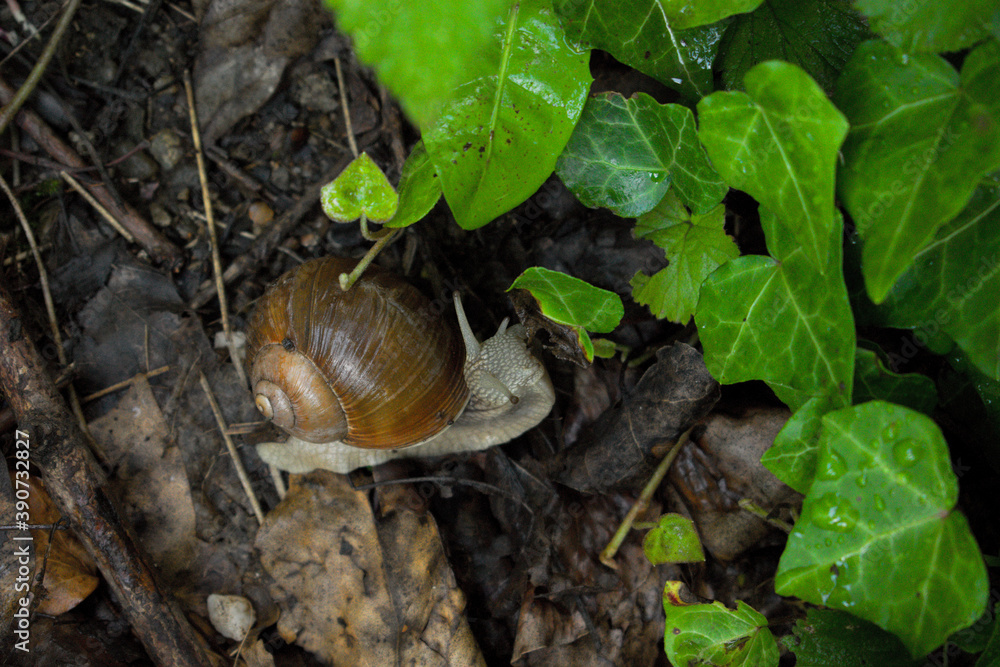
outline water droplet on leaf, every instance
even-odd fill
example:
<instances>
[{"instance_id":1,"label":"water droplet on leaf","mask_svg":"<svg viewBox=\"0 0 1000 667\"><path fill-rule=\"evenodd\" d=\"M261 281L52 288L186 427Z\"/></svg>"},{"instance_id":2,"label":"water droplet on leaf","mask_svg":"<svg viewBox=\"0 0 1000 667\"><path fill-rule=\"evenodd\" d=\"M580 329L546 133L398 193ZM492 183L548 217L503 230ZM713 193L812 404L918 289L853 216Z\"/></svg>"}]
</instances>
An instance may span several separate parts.
<instances>
[{"instance_id":1,"label":"water droplet on leaf","mask_svg":"<svg viewBox=\"0 0 1000 667\"><path fill-rule=\"evenodd\" d=\"M812 509L811 519L819 528L836 532L849 532L854 528L859 517L859 512L848 500L839 496L833 492L829 492L817 500Z\"/></svg>"},{"instance_id":2,"label":"water droplet on leaf","mask_svg":"<svg viewBox=\"0 0 1000 667\"><path fill-rule=\"evenodd\" d=\"M916 441L908 438L895 443L893 447L893 457L898 466L905 468L909 468L916 464L922 458L923 452L922 446Z\"/></svg>"}]
</instances>

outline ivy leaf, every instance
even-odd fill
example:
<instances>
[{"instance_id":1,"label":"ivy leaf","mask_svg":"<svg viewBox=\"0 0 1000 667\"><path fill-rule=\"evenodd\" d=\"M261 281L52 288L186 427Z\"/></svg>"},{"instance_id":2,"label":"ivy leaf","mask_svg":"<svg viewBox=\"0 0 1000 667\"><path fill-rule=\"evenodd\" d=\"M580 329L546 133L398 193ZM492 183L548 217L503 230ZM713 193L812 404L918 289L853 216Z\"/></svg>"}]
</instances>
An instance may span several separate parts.
<instances>
[{"instance_id":1,"label":"ivy leaf","mask_svg":"<svg viewBox=\"0 0 1000 667\"><path fill-rule=\"evenodd\" d=\"M835 99L851 123L851 131L843 147L844 163L839 175L839 191L863 240L863 271L868 292L874 303L882 303L894 283L939 228L963 209L981 177L1000 167L1000 97L996 93L996 82L1000 77L1000 44L992 42L974 50L965 59L960 77L945 60L935 55L906 56L882 41L872 41L859 46L838 84Z\"/></svg>"},{"instance_id":2,"label":"ivy leaf","mask_svg":"<svg viewBox=\"0 0 1000 667\"><path fill-rule=\"evenodd\" d=\"M928 376L916 373L904 374L895 373L888 369L875 351L858 347L856 353L853 403L858 404L871 400L878 399L904 406L928 415L933 411L938 402L937 392L934 382Z\"/></svg>"},{"instance_id":3,"label":"ivy leaf","mask_svg":"<svg viewBox=\"0 0 1000 667\"><path fill-rule=\"evenodd\" d=\"M739 257L739 250L734 241L724 231L724 206L720 204L704 215L691 214L674 192L670 191L653 210L638 219L633 233L638 238L647 238L664 250L670 264L650 277L639 270L631 280L634 300L648 306L655 317L681 323L687 322L694 313L702 283L716 269L727 261Z\"/></svg>"},{"instance_id":4,"label":"ivy leaf","mask_svg":"<svg viewBox=\"0 0 1000 667\"><path fill-rule=\"evenodd\" d=\"M398 187L399 195L399 207L394 217L385 226L392 228L406 227L423 218L434 206L441 196L441 184L423 143L419 141L404 163Z\"/></svg>"},{"instance_id":5,"label":"ivy leaf","mask_svg":"<svg viewBox=\"0 0 1000 667\"><path fill-rule=\"evenodd\" d=\"M700 101L698 105L701 138L713 163L729 184L750 194L791 229L795 239L819 271L824 273L834 222L834 172L838 149L847 131L847 121L832 105L817 84L801 69L787 63L772 61L755 66L745 76L746 92L717 92Z\"/></svg>"},{"instance_id":6,"label":"ivy leaf","mask_svg":"<svg viewBox=\"0 0 1000 667\"><path fill-rule=\"evenodd\" d=\"M719 50L721 55L715 66L722 71L722 82L727 89L743 89L743 79L748 70L757 64L773 59L782 60L800 66L826 91L832 91L835 82L857 44L872 36L861 16L845 0L766 0L754 12L736 17L726 30Z\"/></svg>"},{"instance_id":7,"label":"ivy leaf","mask_svg":"<svg viewBox=\"0 0 1000 667\"><path fill-rule=\"evenodd\" d=\"M802 507L802 514L791 533L776 576L776 591L831 608L844 610L872 622L900 638L914 657L921 657L942 643L952 632L972 624L983 612L987 597L987 572L965 517L955 510L958 490L944 439L932 419L901 406L876 401L827 414L823 419L817 474Z\"/></svg>"},{"instance_id":8,"label":"ivy leaf","mask_svg":"<svg viewBox=\"0 0 1000 667\"><path fill-rule=\"evenodd\" d=\"M580 345L588 361L592 361L596 352L587 331L606 333L616 328L624 314L624 307L620 297L613 292L599 288L572 276L540 267L531 267L523 272L507 290L524 289L529 291L536 300L543 315L557 323L569 326L576 331Z\"/></svg>"},{"instance_id":9,"label":"ivy leaf","mask_svg":"<svg viewBox=\"0 0 1000 667\"><path fill-rule=\"evenodd\" d=\"M669 662L674 665L697 665L761 667L777 667L779 656L777 645L764 616L742 601L737 601L737 608L734 612L719 602L708 604L686 604L680 600L681 582L668 581L664 591L663 602L666 618L665 623L664 646Z\"/></svg>"},{"instance_id":10,"label":"ivy leaf","mask_svg":"<svg viewBox=\"0 0 1000 667\"><path fill-rule=\"evenodd\" d=\"M837 407L849 405L852 387L855 338L853 320L841 270L841 246L832 239L839 239L838 225L831 231L832 237L822 244L829 254L822 264L828 269L825 274L817 271L800 246L794 245L791 233L767 209L761 208L761 218L769 246L774 248L775 258L760 256L744 256L727 263L710 275L703 285L695 317L703 344L707 369L723 384L757 379L764 380L794 412L814 396L829 396Z\"/></svg>"},{"instance_id":11,"label":"ivy leaf","mask_svg":"<svg viewBox=\"0 0 1000 667\"><path fill-rule=\"evenodd\" d=\"M620 0L555 0L554 5L568 36L574 40L608 52L618 60L656 79L665 85L676 89L692 100L699 99L714 89L712 68L725 27L722 22L686 29L682 29L669 21L661 10L662 4L656 0L641 0L637 2L624 2ZM760 0L739 3L744 6L756 6Z\"/></svg>"},{"instance_id":12,"label":"ivy leaf","mask_svg":"<svg viewBox=\"0 0 1000 667\"><path fill-rule=\"evenodd\" d=\"M669 563L686 563L701 562L705 559L698 533L691 519L678 514L669 513L659 517L657 525L646 534L643 543L643 551L649 561L654 565Z\"/></svg>"},{"instance_id":13,"label":"ivy leaf","mask_svg":"<svg viewBox=\"0 0 1000 667\"><path fill-rule=\"evenodd\" d=\"M875 625L847 613L834 610L809 608L805 619L798 619L791 635L784 637L782 643L796 655L796 667L868 667L875 664L881 667L915 667L920 663L907 656L905 648L898 638Z\"/></svg>"},{"instance_id":14,"label":"ivy leaf","mask_svg":"<svg viewBox=\"0 0 1000 667\"><path fill-rule=\"evenodd\" d=\"M509 8L509 0L485 0L481 2L466 2L462 0L442 0L431 5L393 0L326 0L327 5L336 15L338 28L351 35L356 53L362 61L374 66L380 81L393 91L410 117L419 125L425 126L433 120L443 102L451 97L454 88L466 77L480 73L475 70L485 62L482 56L489 48L495 23Z\"/></svg>"},{"instance_id":15,"label":"ivy leaf","mask_svg":"<svg viewBox=\"0 0 1000 667\"><path fill-rule=\"evenodd\" d=\"M808 493L816 472L818 456L818 440L822 422L822 417L835 407L828 396L810 398L804 405L795 411L775 438L774 442L761 458L761 463L785 484L802 494Z\"/></svg>"},{"instance_id":16,"label":"ivy leaf","mask_svg":"<svg viewBox=\"0 0 1000 667\"><path fill-rule=\"evenodd\" d=\"M424 129L423 140L440 180L444 195L458 223L467 230L480 227L529 198L550 176L582 110L591 80L587 53L571 50L556 18L543 0L526 0L515 5L507 19L499 25L493 52L488 56L488 73L463 83L432 127Z\"/></svg>"},{"instance_id":17,"label":"ivy leaf","mask_svg":"<svg viewBox=\"0 0 1000 667\"><path fill-rule=\"evenodd\" d=\"M644 92L627 99L617 93L604 93L588 100L577 126L556 166L557 174L580 201L591 208L606 207L623 217L635 217L653 209L671 185L696 212L704 212L716 205L726 193L726 186L710 163L699 142L693 114L685 107L674 104L661 105Z\"/></svg>"},{"instance_id":18,"label":"ivy leaf","mask_svg":"<svg viewBox=\"0 0 1000 667\"><path fill-rule=\"evenodd\" d=\"M365 152L356 158L331 182L322 187L320 198L322 207L326 215L334 221L344 223L352 222L364 215L373 222L384 222L389 220L395 215L399 199L394 189L382 171Z\"/></svg>"},{"instance_id":19,"label":"ivy leaf","mask_svg":"<svg viewBox=\"0 0 1000 667\"><path fill-rule=\"evenodd\" d=\"M1000 196L1000 187L984 187L977 190L969 204L955 220L942 229L937 238L917 254L912 265L898 280L881 309L884 326L915 329L924 336L942 331L957 343L981 372L995 380L1000 379L1000 311L997 307L997 296L1000 292Z\"/></svg>"},{"instance_id":20,"label":"ivy leaf","mask_svg":"<svg viewBox=\"0 0 1000 667\"><path fill-rule=\"evenodd\" d=\"M857 0L858 9L870 18L873 29L883 35L889 43L908 53L956 51L976 43L988 35L988 24L1000 22L1000 9L994 0L908 0L905 4L892 0Z\"/></svg>"}]
</instances>

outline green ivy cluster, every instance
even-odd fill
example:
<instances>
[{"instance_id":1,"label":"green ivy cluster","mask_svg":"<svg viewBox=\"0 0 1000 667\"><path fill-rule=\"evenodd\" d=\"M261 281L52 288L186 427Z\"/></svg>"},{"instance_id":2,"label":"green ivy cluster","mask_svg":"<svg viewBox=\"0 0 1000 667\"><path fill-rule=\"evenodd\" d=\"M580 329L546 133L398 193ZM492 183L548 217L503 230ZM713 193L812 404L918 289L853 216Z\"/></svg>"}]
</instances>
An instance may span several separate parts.
<instances>
[{"instance_id":1,"label":"green ivy cluster","mask_svg":"<svg viewBox=\"0 0 1000 667\"><path fill-rule=\"evenodd\" d=\"M827 608L811 612L786 642L804 664L909 664L949 640L981 654L980 665L994 664L1000 651L993 624L983 621L989 589L983 557L957 504L958 485L940 427L927 416L941 401L929 377L897 373L919 348L946 356L958 376L979 393L990 424L1000 426L1000 12L996 0L738 0L523 0L440 0L431 6L411 0L329 0L340 27L355 36L357 51L396 95L423 133L399 183L399 208L389 226L405 226L422 218L443 194L459 225L473 230L529 199L554 171L583 204L637 219L635 234L662 246L670 265L654 275L635 273L632 295L661 318L697 324L708 368L722 384L762 379L794 413L763 461L777 476L806 496L776 574L776 591ZM666 651L673 664L776 665L779 651L763 617L748 606L686 605L668 587ZM660 104L647 95L589 94L589 51L596 47L680 93L678 104ZM724 230L724 198L731 187L756 199L769 254L743 256ZM575 284L536 274L525 282L543 282L562 313L596 297ZM858 337L858 328L912 329L901 350L885 350ZM590 316L583 312L566 320L583 331ZM603 299L596 310L619 313Z\"/></svg>"}]
</instances>

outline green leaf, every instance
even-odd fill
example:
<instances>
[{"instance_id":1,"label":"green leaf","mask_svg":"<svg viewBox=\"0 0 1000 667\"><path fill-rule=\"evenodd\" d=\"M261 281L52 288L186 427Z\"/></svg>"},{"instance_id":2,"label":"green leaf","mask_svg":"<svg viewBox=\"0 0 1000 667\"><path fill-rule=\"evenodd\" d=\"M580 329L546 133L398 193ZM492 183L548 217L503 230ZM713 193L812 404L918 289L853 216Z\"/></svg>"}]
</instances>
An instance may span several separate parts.
<instances>
[{"instance_id":1,"label":"green leaf","mask_svg":"<svg viewBox=\"0 0 1000 667\"><path fill-rule=\"evenodd\" d=\"M363 215L373 222L384 222L392 218L396 212L399 198L383 172L365 152L356 158L331 182L321 188L321 205L326 215L334 221L345 223L359 219Z\"/></svg>"},{"instance_id":2,"label":"green leaf","mask_svg":"<svg viewBox=\"0 0 1000 667\"><path fill-rule=\"evenodd\" d=\"M976 663L976 667L996 667L1000 666L1000 623L993 622L993 630L989 641ZM994 619L1000 612L1000 603L994 607Z\"/></svg>"},{"instance_id":3,"label":"green leaf","mask_svg":"<svg viewBox=\"0 0 1000 667\"><path fill-rule=\"evenodd\" d=\"M942 229L937 238L917 254L912 265L898 280L879 310L884 326L916 329L915 337L922 343L940 331L945 333L963 349L979 370L994 379L1000 379L1000 310L997 297L1000 291L1000 188L983 187L973 193L973 198L957 218Z\"/></svg>"},{"instance_id":4,"label":"green leaf","mask_svg":"<svg viewBox=\"0 0 1000 667\"><path fill-rule=\"evenodd\" d=\"M841 246L831 239L823 244L830 253L823 263L828 269L825 274L819 273L800 246L793 246L792 235L767 209L761 208L761 217L769 247L774 248L776 257L744 256L727 263L710 275L703 285L695 317L705 352L705 363L717 381L727 384L755 379L763 379L794 412L813 397L829 396L836 407L849 406L852 388L855 338L853 320L841 271ZM833 238L840 239L839 223L831 232Z\"/></svg>"},{"instance_id":5,"label":"green leaf","mask_svg":"<svg viewBox=\"0 0 1000 667\"><path fill-rule=\"evenodd\" d=\"M705 212L720 202L727 189L705 154L699 142L693 114L689 109L675 104L661 105L644 92L627 99L616 93L603 93L588 100L579 122L556 165L557 174L580 201L591 208L606 207L623 217L634 217L650 211L662 198L672 183L679 196L697 212Z\"/></svg>"},{"instance_id":6,"label":"green leaf","mask_svg":"<svg viewBox=\"0 0 1000 667\"><path fill-rule=\"evenodd\" d=\"M775 588L780 595L794 595L812 603L846 611L870 621L898 636L914 657L922 656L942 643L953 632L974 622L983 611L987 596L987 573L965 517L955 510L958 490L944 439L933 420L904 407L876 401L830 413L823 418L818 471L780 561Z\"/></svg>"},{"instance_id":7,"label":"green leaf","mask_svg":"<svg viewBox=\"0 0 1000 667\"><path fill-rule=\"evenodd\" d=\"M829 396L810 398L802 407L796 410L776 437L773 443L761 458L761 463L785 484L802 494L807 494L815 476L819 450L818 442L823 416L834 409Z\"/></svg>"},{"instance_id":8,"label":"green leaf","mask_svg":"<svg viewBox=\"0 0 1000 667\"><path fill-rule=\"evenodd\" d=\"M420 140L404 163L398 187L399 195L399 207L394 217L385 226L392 228L399 228L408 226L422 219L434 206L441 196L442 191L440 181L426 151L424 144Z\"/></svg>"},{"instance_id":9,"label":"green leaf","mask_svg":"<svg viewBox=\"0 0 1000 667\"><path fill-rule=\"evenodd\" d=\"M667 21L656 0L641 0L637 2L624 2L620 0L555 0L554 5L568 36L572 39L609 52L618 60L679 91L692 100L697 100L714 90L712 68L725 27L722 22L683 30ZM757 1L744 5L755 5Z\"/></svg>"},{"instance_id":10,"label":"green leaf","mask_svg":"<svg viewBox=\"0 0 1000 667\"><path fill-rule=\"evenodd\" d=\"M960 77L944 59L934 55L907 56L880 40L862 44L853 56L837 86L836 101L851 123L851 131L843 147L844 163L839 175L839 192L863 240L863 270L869 295L876 304L883 301L894 283L939 228L963 209L981 177L1000 167L1000 95L996 95L996 82L1000 77L1000 45L992 41L967 55Z\"/></svg>"},{"instance_id":11,"label":"green leaf","mask_svg":"<svg viewBox=\"0 0 1000 667\"><path fill-rule=\"evenodd\" d=\"M739 250L734 241L724 231L724 207L720 204L704 215L691 214L673 191L670 191L653 210L638 219L633 233L638 238L647 238L664 250L670 264L651 277L640 271L632 278L633 297L639 304L648 305L655 318L686 323L694 313L702 283L717 268L729 260L739 256Z\"/></svg>"},{"instance_id":12,"label":"green leaf","mask_svg":"<svg viewBox=\"0 0 1000 667\"><path fill-rule=\"evenodd\" d=\"M916 667L919 663L908 656L905 648L898 638L875 625L846 613L834 610L809 608L806 619L799 619L794 626L794 636L786 636L782 641L796 656L795 667Z\"/></svg>"},{"instance_id":13,"label":"green leaf","mask_svg":"<svg viewBox=\"0 0 1000 667\"><path fill-rule=\"evenodd\" d=\"M955 51L971 45L987 36L989 21L1000 21L1000 9L994 0L908 0L902 3L895 0L857 0L858 9L870 18L873 29L880 33L893 45L908 53Z\"/></svg>"},{"instance_id":14,"label":"green leaf","mask_svg":"<svg viewBox=\"0 0 1000 667\"><path fill-rule=\"evenodd\" d=\"M484 0L477 2L458 0L444 0L428 5L397 0L326 0L327 6L335 13L338 28L352 36L355 50L361 60L374 66L380 81L393 91L410 117L423 127L434 119L442 103L451 98L454 87L471 75L478 75L484 63L483 55L492 43L494 25L506 12L510 4L508 0Z\"/></svg>"},{"instance_id":15,"label":"green leaf","mask_svg":"<svg viewBox=\"0 0 1000 667\"><path fill-rule=\"evenodd\" d=\"M853 403L858 404L871 400L878 399L904 406L928 415L933 411L938 402L937 391L933 381L925 375L916 373L898 374L889 370L875 351L858 347L856 353Z\"/></svg>"},{"instance_id":16,"label":"green leaf","mask_svg":"<svg viewBox=\"0 0 1000 667\"><path fill-rule=\"evenodd\" d=\"M508 289L527 289L539 304L542 314L557 323L581 327L592 332L605 333L612 331L619 323L624 314L624 308L620 297L613 292L596 287L572 276L540 267L531 267L523 272Z\"/></svg>"},{"instance_id":17,"label":"green leaf","mask_svg":"<svg viewBox=\"0 0 1000 667\"><path fill-rule=\"evenodd\" d=\"M722 92L713 94L698 103L701 141L705 144L712 162L730 185L747 192L775 214L791 231L817 269L823 273L835 224L834 207L834 172L838 149L847 131L847 123L812 79L797 66L773 61L754 66L745 77L747 92Z\"/></svg>"},{"instance_id":18,"label":"green leaf","mask_svg":"<svg viewBox=\"0 0 1000 667\"><path fill-rule=\"evenodd\" d=\"M678 514L671 513L659 516L657 526L651 529L646 535L643 542L643 550L648 560L654 565L669 563L686 563L701 562L705 559L698 533L691 519Z\"/></svg>"},{"instance_id":19,"label":"green leaf","mask_svg":"<svg viewBox=\"0 0 1000 667\"><path fill-rule=\"evenodd\" d=\"M722 81L726 89L743 89L743 79L748 70L757 64L773 59L782 60L800 66L826 91L831 91L838 76L857 45L872 36L863 19L848 2L839 0L767 0L752 13L739 16L728 26L720 46L720 56L715 66L722 71Z\"/></svg>"},{"instance_id":20,"label":"green leaf","mask_svg":"<svg viewBox=\"0 0 1000 667\"><path fill-rule=\"evenodd\" d=\"M458 223L467 230L479 227L529 198L551 174L581 112L591 80L588 53L571 50L556 18L543 0L527 0L516 5L505 22L499 24L494 49L487 58L488 73L463 83L433 126L424 130L423 140L442 184L444 195Z\"/></svg>"},{"instance_id":21,"label":"green leaf","mask_svg":"<svg viewBox=\"0 0 1000 667\"><path fill-rule=\"evenodd\" d=\"M679 595L680 582L669 581L664 591L663 602L666 617L665 622L664 647L670 663L674 665L710 665L720 667L776 667L779 656L777 645L764 616L740 600L735 611L729 609L719 602L708 604L683 604Z\"/></svg>"}]
</instances>

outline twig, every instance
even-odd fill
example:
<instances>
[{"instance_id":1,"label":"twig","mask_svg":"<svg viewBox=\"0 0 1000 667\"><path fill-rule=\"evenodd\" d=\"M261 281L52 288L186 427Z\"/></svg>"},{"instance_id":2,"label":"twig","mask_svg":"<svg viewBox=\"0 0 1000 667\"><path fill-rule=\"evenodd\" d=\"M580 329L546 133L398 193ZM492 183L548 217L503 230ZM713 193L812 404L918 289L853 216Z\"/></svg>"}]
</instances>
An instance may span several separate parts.
<instances>
[{"instance_id":1,"label":"twig","mask_svg":"<svg viewBox=\"0 0 1000 667\"><path fill-rule=\"evenodd\" d=\"M203 373L199 372L201 386L207 398L234 464L237 474L246 493L259 523L263 524L264 516L249 479L232 439L228 436L226 423L218 404Z\"/></svg>"},{"instance_id":2,"label":"twig","mask_svg":"<svg viewBox=\"0 0 1000 667\"><path fill-rule=\"evenodd\" d=\"M0 111L0 136L5 131L14 117L36 88L56 51L57 47L80 5L82 0L68 0L62 15L44 49L26 80L13 97Z\"/></svg>"},{"instance_id":3,"label":"twig","mask_svg":"<svg viewBox=\"0 0 1000 667\"><path fill-rule=\"evenodd\" d=\"M354 136L346 92L346 88L339 57L334 57L335 68L338 81L338 85L345 122L347 139L353 155L357 159L359 152Z\"/></svg>"},{"instance_id":4,"label":"twig","mask_svg":"<svg viewBox=\"0 0 1000 667\"><path fill-rule=\"evenodd\" d=\"M184 82L189 110L189 115L201 188L206 221L206 227L211 247L213 270L223 329L230 357L236 369L242 385L247 385L247 380L232 332L228 311L228 304L222 274L221 256L215 227L214 216L201 141L189 70L184 71Z\"/></svg>"},{"instance_id":5,"label":"twig","mask_svg":"<svg viewBox=\"0 0 1000 667\"><path fill-rule=\"evenodd\" d=\"M172 367L168 365L143 373L136 374L132 377L85 396L80 400L84 403L88 403L92 401L125 388L133 384L140 378L147 379L161 374L170 371Z\"/></svg>"},{"instance_id":6,"label":"twig","mask_svg":"<svg viewBox=\"0 0 1000 667\"><path fill-rule=\"evenodd\" d=\"M74 178L66 171L60 171L59 175L93 207L112 227L130 243L135 242L134 236L126 229L111 215L109 211L105 208Z\"/></svg>"},{"instance_id":7,"label":"twig","mask_svg":"<svg viewBox=\"0 0 1000 667\"><path fill-rule=\"evenodd\" d=\"M648 508L649 503L680 450L688 442L692 427L683 432L666 456L661 460L658 466L643 489L639 497L622 522L609 543L600 555L601 562L608 567L617 570L618 566L613 559L624 540L630 531L637 517Z\"/></svg>"},{"instance_id":8,"label":"twig","mask_svg":"<svg viewBox=\"0 0 1000 667\"><path fill-rule=\"evenodd\" d=\"M154 262L165 265L170 270L179 269L183 262L183 256L179 249L171 243L133 208L127 204L119 205L109 191L101 184L83 185L127 229L132 233L136 240L149 254ZM56 161L72 169L82 169L88 167L74 150L56 136L38 115L28 109L23 109L15 116L19 126ZM17 92L0 77L0 103L9 103Z\"/></svg>"},{"instance_id":9,"label":"twig","mask_svg":"<svg viewBox=\"0 0 1000 667\"><path fill-rule=\"evenodd\" d=\"M787 522L777 517L770 517L768 512L758 504L747 498L741 498L738 502L738 507L755 515L769 524L781 530L787 534L791 533L793 526Z\"/></svg>"}]
</instances>

